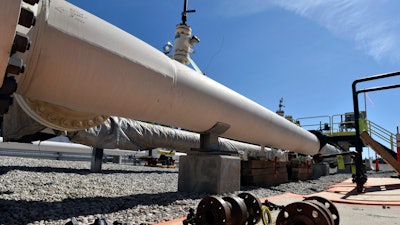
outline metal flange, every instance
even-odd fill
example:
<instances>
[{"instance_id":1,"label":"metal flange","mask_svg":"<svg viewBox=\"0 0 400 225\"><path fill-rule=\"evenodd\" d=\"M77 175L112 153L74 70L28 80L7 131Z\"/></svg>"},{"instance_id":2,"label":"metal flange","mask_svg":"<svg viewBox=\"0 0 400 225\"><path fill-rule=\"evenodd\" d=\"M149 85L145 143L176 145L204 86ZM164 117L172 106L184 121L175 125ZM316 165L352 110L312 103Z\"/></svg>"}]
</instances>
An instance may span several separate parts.
<instances>
[{"instance_id":1,"label":"metal flange","mask_svg":"<svg viewBox=\"0 0 400 225\"><path fill-rule=\"evenodd\" d=\"M232 225L241 225L245 224L246 221L248 216L247 209L246 205L243 199L237 196L232 195L228 195L230 196L223 197L223 201L224 200L230 204L228 204L230 207L232 220Z\"/></svg>"},{"instance_id":2,"label":"metal flange","mask_svg":"<svg viewBox=\"0 0 400 225\"><path fill-rule=\"evenodd\" d=\"M21 11L21 2L14 0L0 0L0 20L2 24L0 28L0 81L2 81L4 76L6 73L6 69L8 64L11 51L13 44L16 31L16 27L18 23L20 11Z\"/></svg>"},{"instance_id":3,"label":"metal flange","mask_svg":"<svg viewBox=\"0 0 400 225\"><path fill-rule=\"evenodd\" d=\"M258 223L261 219L262 205L258 198L251 194L252 193L248 193L242 192L244 193L241 193L237 196L243 199L246 205L248 213L247 224L249 225L253 225Z\"/></svg>"},{"instance_id":4,"label":"metal flange","mask_svg":"<svg viewBox=\"0 0 400 225\"><path fill-rule=\"evenodd\" d=\"M330 218L327 217L325 212L319 207L311 202L307 201L301 202L295 202L288 205L279 213L276 221L276 225L332 225Z\"/></svg>"},{"instance_id":5,"label":"metal flange","mask_svg":"<svg viewBox=\"0 0 400 225\"><path fill-rule=\"evenodd\" d=\"M339 225L340 220L339 215L339 213L335 205L329 200L319 196L312 196L305 198L304 201L313 201L311 200L317 201L323 205L324 207L328 209L332 216L333 222L334 220L334 225Z\"/></svg>"},{"instance_id":6,"label":"metal flange","mask_svg":"<svg viewBox=\"0 0 400 225\"><path fill-rule=\"evenodd\" d=\"M211 224L216 225L232 225L231 215L231 211L229 206L227 202L221 198L216 196L209 196L202 199L199 204L197 209L196 220L196 225L207 225Z\"/></svg>"},{"instance_id":7,"label":"metal flange","mask_svg":"<svg viewBox=\"0 0 400 225\"><path fill-rule=\"evenodd\" d=\"M329 224L334 225L334 220L332 215L330 211L321 203L315 200L309 200L306 202L311 203L320 209L324 214L329 222Z\"/></svg>"},{"instance_id":8,"label":"metal flange","mask_svg":"<svg viewBox=\"0 0 400 225\"><path fill-rule=\"evenodd\" d=\"M4 0L0 2L0 21L2 21L2 25L0 28L0 116L8 112L8 108L13 102L13 98L12 94L16 91L17 86L13 76L24 73L25 67L23 60L14 54L17 52L24 52L29 49L30 45L29 37L21 33L17 32L17 27L20 25L29 28L35 24L36 17L32 11L21 6L23 5L21 0ZM39 2L39 0L24 0L24 2L33 5Z\"/></svg>"}]
</instances>

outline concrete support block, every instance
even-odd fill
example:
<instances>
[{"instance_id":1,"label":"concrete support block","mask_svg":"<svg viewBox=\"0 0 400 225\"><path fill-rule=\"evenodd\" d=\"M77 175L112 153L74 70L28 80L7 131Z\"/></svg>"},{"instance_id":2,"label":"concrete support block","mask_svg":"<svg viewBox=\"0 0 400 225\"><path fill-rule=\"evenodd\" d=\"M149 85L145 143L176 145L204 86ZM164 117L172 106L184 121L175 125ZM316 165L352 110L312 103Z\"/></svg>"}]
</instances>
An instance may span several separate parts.
<instances>
[{"instance_id":1,"label":"concrete support block","mask_svg":"<svg viewBox=\"0 0 400 225\"><path fill-rule=\"evenodd\" d=\"M91 167L90 171L96 173L101 172L102 162L103 157L104 153L104 149L98 148L93 148L92 155L91 163Z\"/></svg>"},{"instance_id":2,"label":"concrete support block","mask_svg":"<svg viewBox=\"0 0 400 225\"><path fill-rule=\"evenodd\" d=\"M122 164L122 156L115 156L111 157L113 158L113 163L118 164Z\"/></svg>"},{"instance_id":3,"label":"concrete support block","mask_svg":"<svg viewBox=\"0 0 400 225\"><path fill-rule=\"evenodd\" d=\"M329 164L324 162L322 162L314 164L312 168L313 168L313 174L312 178L315 179L317 179L321 177L321 176L325 176L329 175Z\"/></svg>"},{"instance_id":4,"label":"concrete support block","mask_svg":"<svg viewBox=\"0 0 400 225\"><path fill-rule=\"evenodd\" d=\"M218 194L235 192L240 190L240 158L238 157L222 155L216 155L201 154L197 155L180 156L178 185L178 191L187 192Z\"/></svg>"}]
</instances>

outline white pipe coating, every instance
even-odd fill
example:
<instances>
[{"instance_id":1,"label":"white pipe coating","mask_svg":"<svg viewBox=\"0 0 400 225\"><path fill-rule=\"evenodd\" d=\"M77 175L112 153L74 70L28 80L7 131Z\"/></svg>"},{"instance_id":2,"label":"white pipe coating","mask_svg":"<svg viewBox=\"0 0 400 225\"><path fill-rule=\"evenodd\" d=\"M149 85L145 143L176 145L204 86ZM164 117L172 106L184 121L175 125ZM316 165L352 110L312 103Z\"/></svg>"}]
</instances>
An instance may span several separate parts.
<instances>
[{"instance_id":1,"label":"white pipe coating","mask_svg":"<svg viewBox=\"0 0 400 225\"><path fill-rule=\"evenodd\" d=\"M0 0L0 19L1 23L0 30L0 83L4 82L3 81L6 70L8 64L12 46L16 30L16 26L19 17L21 4L21 0Z\"/></svg>"},{"instance_id":2,"label":"white pipe coating","mask_svg":"<svg viewBox=\"0 0 400 225\"><path fill-rule=\"evenodd\" d=\"M203 132L211 128L218 122L229 124L230 128L220 136L250 143L295 151L301 153L315 155L321 147L317 137L258 104L209 78L201 75L184 65L177 62L144 42L95 16L63 0L42 0L36 24L28 34L33 41L31 49L22 56L26 65L26 72L19 77L17 93L23 96L63 106L77 111L98 113L166 124L198 132Z\"/></svg>"},{"instance_id":3,"label":"white pipe coating","mask_svg":"<svg viewBox=\"0 0 400 225\"><path fill-rule=\"evenodd\" d=\"M16 150L29 151L50 152L76 153L85 154L92 154L93 147L91 147L79 144L48 141L43 141L41 142L35 142L31 144L27 143L7 142L0 142L0 150ZM104 149L104 155L115 156L133 155L139 153L136 151L132 151L116 149Z\"/></svg>"}]
</instances>

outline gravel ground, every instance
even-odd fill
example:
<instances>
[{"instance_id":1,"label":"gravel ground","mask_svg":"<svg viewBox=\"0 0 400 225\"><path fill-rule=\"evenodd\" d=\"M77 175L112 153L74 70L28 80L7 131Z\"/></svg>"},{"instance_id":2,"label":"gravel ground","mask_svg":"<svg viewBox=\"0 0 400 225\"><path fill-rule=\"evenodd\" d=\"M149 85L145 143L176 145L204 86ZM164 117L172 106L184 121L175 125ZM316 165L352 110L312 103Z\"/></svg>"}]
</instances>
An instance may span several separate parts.
<instances>
[{"instance_id":1,"label":"gravel ground","mask_svg":"<svg viewBox=\"0 0 400 225\"><path fill-rule=\"evenodd\" d=\"M96 218L103 218L110 222L118 221L129 224L152 224L186 216L190 208L196 208L200 200L207 195L203 194L183 193L177 192L178 174L178 169L153 168L141 166L121 165L108 163L103 165L103 173L89 173L90 162L80 162L30 159L0 156L0 224L8 225L21 224L65 224L74 216L80 224L92 224ZM324 190L331 185L349 178L350 174L335 174L315 180L292 182L268 188L248 187L242 187L242 191L250 192L261 198L288 192L306 195ZM387 173L383 176L391 175Z\"/></svg>"}]
</instances>

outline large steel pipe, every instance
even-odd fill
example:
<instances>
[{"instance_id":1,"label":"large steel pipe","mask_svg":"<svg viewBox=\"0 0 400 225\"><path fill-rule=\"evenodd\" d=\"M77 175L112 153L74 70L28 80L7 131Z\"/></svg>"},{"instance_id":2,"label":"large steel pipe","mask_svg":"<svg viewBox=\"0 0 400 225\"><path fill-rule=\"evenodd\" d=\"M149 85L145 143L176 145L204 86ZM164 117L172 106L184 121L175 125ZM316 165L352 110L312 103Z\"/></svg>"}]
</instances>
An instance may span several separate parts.
<instances>
[{"instance_id":1,"label":"large steel pipe","mask_svg":"<svg viewBox=\"0 0 400 225\"><path fill-rule=\"evenodd\" d=\"M256 144L290 150L307 154L317 154L320 148L320 142L316 136L288 121L249 99L173 60L146 43L85 11L63 0L42 0L39 4L36 23L27 34L32 42L30 49L21 56L26 64L25 72L19 76L17 93L26 98L39 100L66 107L75 111L118 116L171 125L199 132L207 131L218 122L229 124L230 128L220 136L228 138Z\"/></svg>"},{"instance_id":2,"label":"large steel pipe","mask_svg":"<svg viewBox=\"0 0 400 225\"><path fill-rule=\"evenodd\" d=\"M21 6L21 1L15 0L2 0L0 3L0 19L1 23L0 30L0 80L2 84L4 77L6 72L9 60L17 25Z\"/></svg>"}]
</instances>

